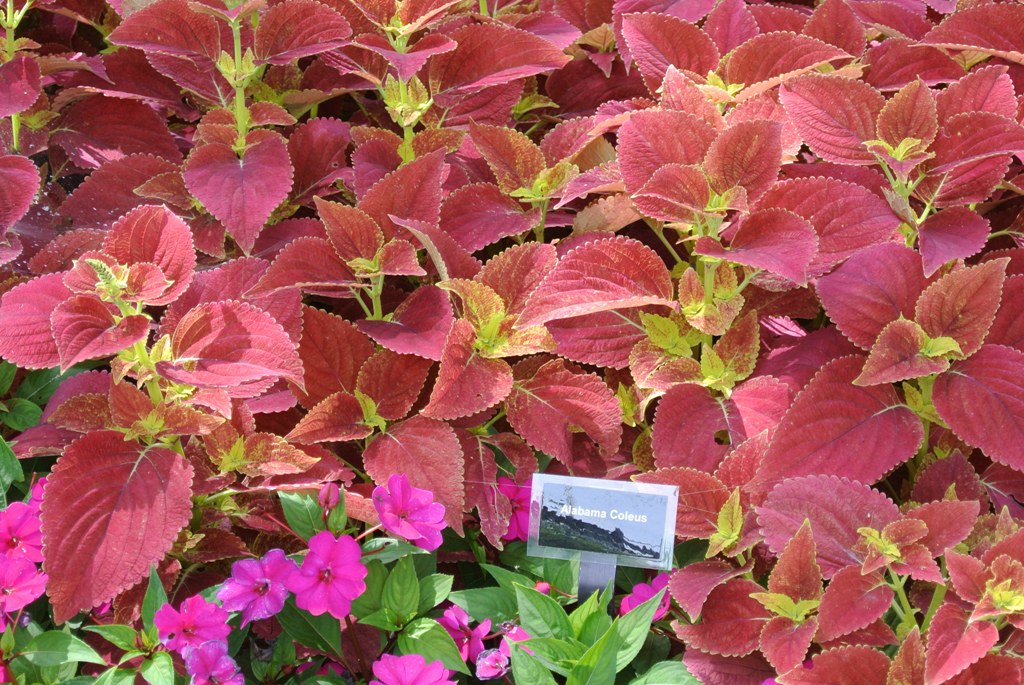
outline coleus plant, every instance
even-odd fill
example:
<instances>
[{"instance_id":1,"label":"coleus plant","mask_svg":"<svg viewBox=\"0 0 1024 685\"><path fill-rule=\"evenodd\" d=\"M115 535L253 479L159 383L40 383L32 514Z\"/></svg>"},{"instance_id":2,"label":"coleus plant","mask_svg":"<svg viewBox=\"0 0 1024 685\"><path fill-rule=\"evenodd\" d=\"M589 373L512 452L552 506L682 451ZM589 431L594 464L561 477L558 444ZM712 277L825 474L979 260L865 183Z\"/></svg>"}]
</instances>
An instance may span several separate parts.
<instances>
[{"instance_id":1,"label":"coleus plant","mask_svg":"<svg viewBox=\"0 0 1024 685\"><path fill-rule=\"evenodd\" d=\"M376 523L368 493L397 473L437 495L447 523L479 560L498 561L516 504L497 479L523 484L536 469L677 484L681 490L676 536L684 543L669 590L680 611L661 629L682 646L688 669L704 683L871 683L1020 682L1021 557L1014 550L1024 488L1024 259L1021 252L1024 136L1024 10L1016 3L825 0L813 7L725 0L520 3L362 0L18 2L3 6L0 124L0 356L21 369L20 383L62 373L44 408L16 395L31 421L5 420L18 458L55 456L42 515L47 594L58 624L110 600L123 621L136 621L151 565L181 596L225 578L230 560L286 545L292 521L274 494L342 483L352 518Z\"/></svg>"}]
</instances>

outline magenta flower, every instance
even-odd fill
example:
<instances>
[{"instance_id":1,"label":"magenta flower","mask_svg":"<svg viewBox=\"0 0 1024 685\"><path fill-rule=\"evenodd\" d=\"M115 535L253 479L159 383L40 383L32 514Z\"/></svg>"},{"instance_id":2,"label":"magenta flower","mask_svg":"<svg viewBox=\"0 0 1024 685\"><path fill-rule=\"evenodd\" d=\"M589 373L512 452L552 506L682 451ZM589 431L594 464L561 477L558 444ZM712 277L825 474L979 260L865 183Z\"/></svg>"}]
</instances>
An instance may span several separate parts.
<instances>
[{"instance_id":1,"label":"magenta flower","mask_svg":"<svg viewBox=\"0 0 1024 685\"><path fill-rule=\"evenodd\" d=\"M487 680L501 677L507 673L509 669L509 656L498 649L490 649L481 653L476 661L476 677L481 680Z\"/></svg>"},{"instance_id":2,"label":"magenta flower","mask_svg":"<svg viewBox=\"0 0 1024 685\"><path fill-rule=\"evenodd\" d=\"M512 511L508 530L501 540L527 540L529 527L529 509L531 497L531 487L527 485L520 487L512 480L503 476L497 479L498 490L509 499L512 506Z\"/></svg>"},{"instance_id":3,"label":"magenta flower","mask_svg":"<svg viewBox=\"0 0 1024 685\"><path fill-rule=\"evenodd\" d=\"M49 477L43 476L34 483L30 491L30 496L27 504L34 512L37 517L39 516L43 497L43 491Z\"/></svg>"},{"instance_id":4,"label":"magenta flower","mask_svg":"<svg viewBox=\"0 0 1024 685\"><path fill-rule=\"evenodd\" d=\"M435 502L432 492L411 486L405 474L394 474L388 479L387 487L377 486L372 493L372 500L385 530L406 540L423 549L430 551L437 549L441 543L441 531L445 526L444 520L445 506Z\"/></svg>"},{"instance_id":5,"label":"magenta flower","mask_svg":"<svg viewBox=\"0 0 1024 685\"><path fill-rule=\"evenodd\" d=\"M248 559L235 562L232 566L231 576L217 593L224 609L228 611L242 611L242 628L254 620L264 619L275 615L280 612L288 595L288 590L285 584L288 579L298 568L295 562L287 558L281 549L272 549L261 559Z\"/></svg>"},{"instance_id":6,"label":"magenta flower","mask_svg":"<svg viewBox=\"0 0 1024 685\"><path fill-rule=\"evenodd\" d=\"M429 665L421 655L413 654L398 656L387 654L383 654L380 659L373 664L372 668L375 679L371 681L369 685L456 685L453 681L448 678L449 674L440 661L433 661Z\"/></svg>"},{"instance_id":7,"label":"magenta flower","mask_svg":"<svg viewBox=\"0 0 1024 685\"><path fill-rule=\"evenodd\" d=\"M164 605L154 614L154 623L158 630L159 638L167 648L184 654L188 650L210 641L225 641L230 633L230 628L227 623L229 616L226 610L198 595L193 595L182 602L178 611L169 604Z\"/></svg>"},{"instance_id":8,"label":"magenta flower","mask_svg":"<svg viewBox=\"0 0 1024 685\"><path fill-rule=\"evenodd\" d=\"M186 670L192 678L192 685L245 685L245 680L236 663L227 653L227 643L218 641L206 642L191 650L185 658Z\"/></svg>"},{"instance_id":9,"label":"magenta flower","mask_svg":"<svg viewBox=\"0 0 1024 685\"><path fill-rule=\"evenodd\" d=\"M491 622L488 618L478 624L475 629L470 629L470 617L461 607L454 605L445 611L437 621L444 627L454 640L464 661L471 662L476 661L477 657L484 649L483 640L491 629Z\"/></svg>"},{"instance_id":10,"label":"magenta flower","mask_svg":"<svg viewBox=\"0 0 1024 685\"><path fill-rule=\"evenodd\" d=\"M285 582L287 589L295 593L297 606L316 616L328 612L337 619L342 620L350 613L352 601L365 591L364 579L367 574L367 569L360 559L361 551L358 544L349 536L334 537L329 531L321 531L309 540L309 551L299 569L293 572Z\"/></svg>"},{"instance_id":11,"label":"magenta flower","mask_svg":"<svg viewBox=\"0 0 1024 685\"><path fill-rule=\"evenodd\" d=\"M504 635L499 647L499 651L507 657L511 656L511 649L510 645L532 638L527 632L518 625L511 622L504 622L500 627ZM528 654L535 654L532 650L526 647L521 648Z\"/></svg>"},{"instance_id":12,"label":"magenta flower","mask_svg":"<svg viewBox=\"0 0 1024 685\"><path fill-rule=\"evenodd\" d=\"M41 552L42 544L40 527L39 512L28 504L20 502L13 502L4 510L0 514L0 555L9 557L16 556L23 556L29 560L38 563L44 560Z\"/></svg>"},{"instance_id":13,"label":"magenta flower","mask_svg":"<svg viewBox=\"0 0 1024 685\"><path fill-rule=\"evenodd\" d=\"M318 495L318 502L322 509L329 511L337 507L340 502L340 487L335 483L326 483L322 485Z\"/></svg>"},{"instance_id":14,"label":"magenta flower","mask_svg":"<svg viewBox=\"0 0 1024 685\"><path fill-rule=\"evenodd\" d=\"M669 577L667 573L661 573L649 583L640 583L634 586L632 593L622 598L619 610L619 615L624 615L640 604L650 599L667 586ZM657 621L666 615L670 604L670 595L666 592L659 603L652 620Z\"/></svg>"},{"instance_id":15,"label":"magenta flower","mask_svg":"<svg viewBox=\"0 0 1024 685\"><path fill-rule=\"evenodd\" d=\"M23 556L5 557L0 556L0 631L5 626L4 615L15 612L23 608L42 595L45 589L47 578L46 574L40 572L36 565Z\"/></svg>"}]
</instances>

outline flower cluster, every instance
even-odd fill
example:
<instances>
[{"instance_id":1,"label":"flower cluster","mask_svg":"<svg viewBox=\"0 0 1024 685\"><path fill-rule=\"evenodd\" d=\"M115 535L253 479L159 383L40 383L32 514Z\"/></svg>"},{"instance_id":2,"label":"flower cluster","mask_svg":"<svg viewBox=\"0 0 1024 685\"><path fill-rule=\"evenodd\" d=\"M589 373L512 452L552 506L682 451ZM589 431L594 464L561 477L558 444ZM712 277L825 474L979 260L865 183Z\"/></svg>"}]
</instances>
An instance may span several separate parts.
<instances>
[{"instance_id":1,"label":"flower cluster","mask_svg":"<svg viewBox=\"0 0 1024 685\"><path fill-rule=\"evenodd\" d=\"M415 654L400 656L385 654L373 664L372 668L375 679L370 681L370 685L457 685L449 678L449 673L441 661L433 661L428 664L421 655Z\"/></svg>"},{"instance_id":2,"label":"flower cluster","mask_svg":"<svg viewBox=\"0 0 1024 685\"><path fill-rule=\"evenodd\" d=\"M508 531L501 538L506 541L517 540L527 541L529 526L529 509L531 497L531 488L529 484L522 486L517 485L512 479L502 476L497 479L498 491L509 499L512 509Z\"/></svg>"},{"instance_id":3,"label":"flower cluster","mask_svg":"<svg viewBox=\"0 0 1024 685\"><path fill-rule=\"evenodd\" d=\"M0 513L0 633L5 629L8 618L42 595L48 578L37 566L42 560L42 539L40 521L40 510L43 488L47 479L43 478L34 485L28 503L14 502Z\"/></svg>"}]
</instances>

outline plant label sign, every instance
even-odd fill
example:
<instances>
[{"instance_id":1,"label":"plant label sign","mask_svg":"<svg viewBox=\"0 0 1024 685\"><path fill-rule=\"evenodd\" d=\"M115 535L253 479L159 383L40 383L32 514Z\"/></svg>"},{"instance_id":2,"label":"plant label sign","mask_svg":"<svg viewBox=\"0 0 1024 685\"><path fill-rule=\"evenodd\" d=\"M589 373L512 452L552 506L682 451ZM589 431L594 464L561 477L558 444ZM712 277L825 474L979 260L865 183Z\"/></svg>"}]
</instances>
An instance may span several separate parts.
<instances>
[{"instance_id":1,"label":"plant label sign","mask_svg":"<svg viewBox=\"0 0 1024 685\"><path fill-rule=\"evenodd\" d=\"M678 487L658 484L623 482L535 473L533 477L528 544L528 554L541 557L570 558L580 555L585 559L604 558L610 563L628 566L669 570L672 565Z\"/></svg>"}]
</instances>

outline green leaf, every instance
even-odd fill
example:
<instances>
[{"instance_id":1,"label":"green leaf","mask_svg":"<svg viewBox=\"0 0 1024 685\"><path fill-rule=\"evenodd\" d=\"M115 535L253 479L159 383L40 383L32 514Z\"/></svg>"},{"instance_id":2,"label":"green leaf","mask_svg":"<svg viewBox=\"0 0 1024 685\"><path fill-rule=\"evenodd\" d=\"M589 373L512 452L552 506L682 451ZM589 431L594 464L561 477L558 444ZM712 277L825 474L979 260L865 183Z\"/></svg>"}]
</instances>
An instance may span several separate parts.
<instances>
[{"instance_id":1,"label":"green leaf","mask_svg":"<svg viewBox=\"0 0 1024 685\"><path fill-rule=\"evenodd\" d=\"M289 597L277 618L285 633L294 640L299 643L332 655L341 656L341 638L339 621L328 613L318 616L314 616L297 608L292 597Z\"/></svg>"},{"instance_id":2,"label":"green leaf","mask_svg":"<svg viewBox=\"0 0 1024 685\"><path fill-rule=\"evenodd\" d=\"M556 682L548 668L543 665L537 658L525 652L523 647L514 646L511 651L510 657L514 682L533 685L556 685Z\"/></svg>"},{"instance_id":3,"label":"green leaf","mask_svg":"<svg viewBox=\"0 0 1024 685\"><path fill-rule=\"evenodd\" d=\"M338 505L329 511L326 524L327 528L332 534L339 535L343 532L347 525L347 518L345 492L344 489L340 489L340 493Z\"/></svg>"},{"instance_id":4,"label":"green leaf","mask_svg":"<svg viewBox=\"0 0 1024 685\"><path fill-rule=\"evenodd\" d=\"M417 608L417 614L423 614L447 599L450 595L453 582L453 576L445 574L432 574L423 578L419 582L420 599Z\"/></svg>"},{"instance_id":5,"label":"green leaf","mask_svg":"<svg viewBox=\"0 0 1024 685\"><path fill-rule=\"evenodd\" d=\"M499 566L495 566L488 564L481 564L481 568L491 575L500 586L508 590L513 591L517 585L527 587L533 587L534 581L526 576Z\"/></svg>"},{"instance_id":6,"label":"green leaf","mask_svg":"<svg viewBox=\"0 0 1024 685\"><path fill-rule=\"evenodd\" d=\"M551 671L563 676L567 675L590 647L572 639L544 638L531 638L521 643L532 651L535 657Z\"/></svg>"},{"instance_id":7,"label":"green leaf","mask_svg":"<svg viewBox=\"0 0 1024 685\"><path fill-rule=\"evenodd\" d=\"M614 685L616 673L620 670L616 666L617 658L621 645L621 638L617 630L613 628L607 631L602 638L593 644L581 658L568 676L566 685Z\"/></svg>"},{"instance_id":8,"label":"green leaf","mask_svg":"<svg viewBox=\"0 0 1024 685\"><path fill-rule=\"evenodd\" d=\"M307 541L317 533L327 529L322 519L322 510L316 500L311 495L297 493L279 492L280 499L287 522L294 532Z\"/></svg>"},{"instance_id":9,"label":"green leaf","mask_svg":"<svg viewBox=\"0 0 1024 685\"><path fill-rule=\"evenodd\" d=\"M156 652L149 658L142 662L140 669L140 673L145 680L152 685L174 685L175 679L175 674L171 657L169 653L165 652Z\"/></svg>"},{"instance_id":10,"label":"green leaf","mask_svg":"<svg viewBox=\"0 0 1024 685\"><path fill-rule=\"evenodd\" d=\"M378 559L374 558L366 564L368 573L364 580L367 589L352 602L352 613L358 618L362 618L380 610L384 585L388 575L388 571Z\"/></svg>"},{"instance_id":11,"label":"green leaf","mask_svg":"<svg viewBox=\"0 0 1024 685\"><path fill-rule=\"evenodd\" d=\"M368 625L379 629L385 632L397 632L401 630L401 626L398 621L398 618L391 609L383 608L358 619L361 624Z\"/></svg>"},{"instance_id":12,"label":"green leaf","mask_svg":"<svg viewBox=\"0 0 1024 685\"><path fill-rule=\"evenodd\" d=\"M94 681L94 685L133 685L135 681L136 671L117 668L110 668L102 674Z\"/></svg>"},{"instance_id":13,"label":"green leaf","mask_svg":"<svg viewBox=\"0 0 1024 685\"><path fill-rule=\"evenodd\" d=\"M362 547L363 557L372 554L374 559L386 564L406 556L417 554L429 554L427 551L403 541L392 538L382 537L372 539L364 543Z\"/></svg>"},{"instance_id":14,"label":"green leaf","mask_svg":"<svg viewBox=\"0 0 1024 685\"><path fill-rule=\"evenodd\" d=\"M926 357L932 358L953 355L957 358L962 358L963 354L960 345L954 338L947 336L941 336L934 338L927 338L921 350L921 354Z\"/></svg>"},{"instance_id":15,"label":"green leaf","mask_svg":"<svg viewBox=\"0 0 1024 685\"><path fill-rule=\"evenodd\" d=\"M290 667L296 660L296 652L294 641L286 635L281 635L275 642L273 648L269 665L270 675L275 676L279 675L285 667Z\"/></svg>"},{"instance_id":16,"label":"green leaf","mask_svg":"<svg viewBox=\"0 0 1024 685\"><path fill-rule=\"evenodd\" d=\"M565 611L555 600L531 588L516 586L515 590L521 619L521 626L531 637L551 637L563 639L573 637L573 630Z\"/></svg>"},{"instance_id":17,"label":"green leaf","mask_svg":"<svg viewBox=\"0 0 1024 685\"><path fill-rule=\"evenodd\" d=\"M11 398L5 402L8 410L0 416L0 420L7 426L16 431L21 432L37 424L43 410L33 402L25 399L17 398Z\"/></svg>"},{"instance_id":18,"label":"green leaf","mask_svg":"<svg viewBox=\"0 0 1024 685\"><path fill-rule=\"evenodd\" d=\"M133 650L137 648L136 641L138 634L136 630L130 626L118 624L113 624L109 625L94 625L82 626L82 630L95 633L100 635L106 640L121 649L127 651Z\"/></svg>"},{"instance_id":19,"label":"green leaf","mask_svg":"<svg viewBox=\"0 0 1024 685\"><path fill-rule=\"evenodd\" d=\"M10 389L17 372L17 366L8 362L0 360L0 395L5 395Z\"/></svg>"},{"instance_id":20,"label":"green leaf","mask_svg":"<svg viewBox=\"0 0 1024 685\"><path fill-rule=\"evenodd\" d=\"M709 540L709 547L706 554L706 558L710 558L731 547L739 540L744 520L744 516L740 498L739 488L735 488L717 515L716 530Z\"/></svg>"},{"instance_id":21,"label":"green leaf","mask_svg":"<svg viewBox=\"0 0 1024 685\"><path fill-rule=\"evenodd\" d=\"M0 498L2 506L6 507L6 493L11 484L24 480L24 474L20 463L7 442L0 436Z\"/></svg>"},{"instance_id":22,"label":"green leaf","mask_svg":"<svg viewBox=\"0 0 1024 685\"><path fill-rule=\"evenodd\" d=\"M144 627L148 630L153 628L153 618L156 611L168 601L166 593L160 580L155 567L151 565L150 576L149 583L144 598L141 610L141 615Z\"/></svg>"},{"instance_id":23,"label":"green leaf","mask_svg":"<svg viewBox=\"0 0 1024 685\"><path fill-rule=\"evenodd\" d=\"M27 646L20 650L19 656L38 666L54 666L69 662L81 662L105 665L106 661L84 641L68 633L57 631L48 631L37 636L29 642Z\"/></svg>"},{"instance_id":24,"label":"green leaf","mask_svg":"<svg viewBox=\"0 0 1024 685\"><path fill-rule=\"evenodd\" d=\"M515 596L512 590L499 587L488 587L484 588L474 588L452 592L448 599L465 610L475 622L490 618L496 623L507 620L512 620L518 613Z\"/></svg>"},{"instance_id":25,"label":"green leaf","mask_svg":"<svg viewBox=\"0 0 1024 685\"><path fill-rule=\"evenodd\" d=\"M563 559L545 558L543 562L541 577L549 583L554 588L568 595L576 595L578 591L579 565L580 561L578 556L573 559L567 560Z\"/></svg>"},{"instance_id":26,"label":"green leaf","mask_svg":"<svg viewBox=\"0 0 1024 685\"><path fill-rule=\"evenodd\" d=\"M88 370L86 366L76 365L62 375L56 367L48 369L38 370L29 372L21 382L15 391L13 396L29 400L40 406L45 405L60 384L66 379Z\"/></svg>"},{"instance_id":27,"label":"green leaf","mask_svg":"<svg viewBox=\"0 0 1024 685\"><path fill-rule=\"evenodd\" d=\"M666 590L662 589L655 596L639 605L623 616L616 619L614 627L619 637L619 644L618 651L615 657L615 673L619 672L627 665L632 662L642 648L650 629L653 617Z\"/></svg>"},{"instance_id":28,"label":"green leaf","mask_svg":"<svg viewBox=\"0 0 1024 685\"><path fill-rule=\"evenodd\" d=\"M458 649L453 639L446 629L435 620L427 618L419 618L408 624L398 637L398 646L401 654L421 654L428 663L439 659L446 668L469 675L469 670L461 657Z\"/></svg>"},{"instance_id":29,"label":"green leaf","mask_svg":"<svg viewBox=\"0 0 1024 685\"><path fill-rule=\"evenodd\" d=\"M607 607L612 593L607 589L599 593L592 593L585 602L578 607L568 616L575 638L586 645L591 645L605 633L612 623L612 619L608 614Z\"/></svg>"},{"instance_id":30,"label":"green leaf","mask_svg":"<svg viewBox=\"0 0 1024 685\"><path fill-rule=\"evenodd\" d=\"M631 681L628 685L701 685L699 681L692 675L681 661L666 661L654 665L649 671Z\"/></svg>"},{"instance_id":31,"label":"green leaf","mask_svg":"<svg viewBox=\"0 0 1024 685\"><path fill-rule=\"evenodd\" d=\"M385 581L382 597L383 607L392 611L398 618L401 625L415 617L420 598L419 583L411 557L403 557L398 562Z\"/></svg>"}]
</instances>

